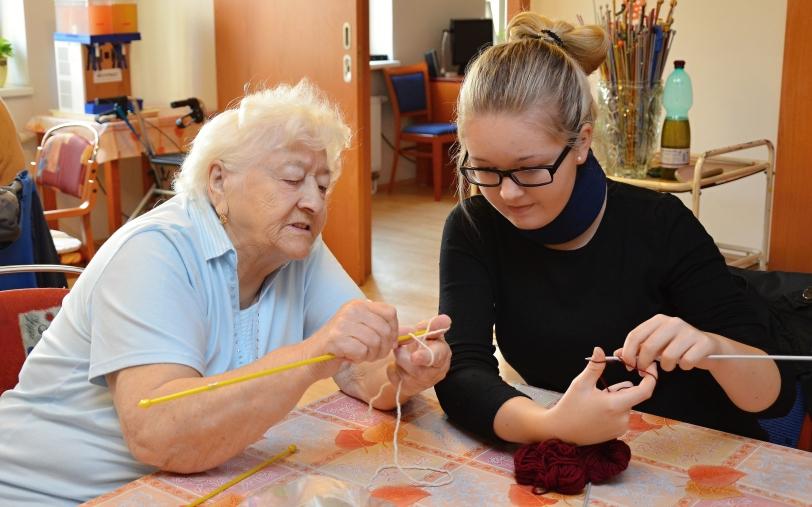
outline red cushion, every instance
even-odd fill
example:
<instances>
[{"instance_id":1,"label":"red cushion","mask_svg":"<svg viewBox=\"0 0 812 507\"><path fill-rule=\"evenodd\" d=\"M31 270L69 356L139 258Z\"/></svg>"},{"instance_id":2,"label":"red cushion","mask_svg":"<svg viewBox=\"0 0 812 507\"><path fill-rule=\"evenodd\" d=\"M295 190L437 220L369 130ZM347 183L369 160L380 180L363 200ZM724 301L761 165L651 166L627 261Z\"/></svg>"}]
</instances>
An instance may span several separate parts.
<instances>
[{"instance_id":1,"label":"red cushion","mask_svg":"<svg viewBox=\"0 0 812 507\"><path fill-rule=\"evenodd\" d=\"M28 354L29 349L33 347L56 314L68 289L56 288L35 288L0 291L0 361L0 393L12 388L17 384L19 372Z\"/></svg>"},{"instance_id":2,"label":"red cushion","mask_svg":"<svg viewBox=\"0 0 812 507\"><path fill-rule=\"evenodd\" d=\"M81 198L82 188L85 182L86 164L90 156L92 149L91 143L81 135L70 133L59 133L48 138L41 152L38 165L38 178L42 184L58 188L62 192Z\"/></svg>"}]
</instances>

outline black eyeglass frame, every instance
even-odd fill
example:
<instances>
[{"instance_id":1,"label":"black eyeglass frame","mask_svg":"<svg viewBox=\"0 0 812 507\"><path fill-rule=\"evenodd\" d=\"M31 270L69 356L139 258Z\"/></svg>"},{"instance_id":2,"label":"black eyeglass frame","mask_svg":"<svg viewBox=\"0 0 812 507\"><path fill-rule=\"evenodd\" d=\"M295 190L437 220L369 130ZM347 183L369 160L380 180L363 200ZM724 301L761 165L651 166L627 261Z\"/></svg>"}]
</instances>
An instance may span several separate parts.
<instances>
[{"instance_id":1,"label":"black eyeglass frame","mask_svg":"<svg viewBox=\"0 0 812 507\"><path fill-rule=\"evenodd\" d=\"M466 152L462 165L459 169L462 174L468 183L481 187L497 187L502 184L504 177L508 177L517 185L523 187L535 187L544 186L552 183L554 179L554 175L572 148L568 143L553 164L504 170L488 167L465 167L468 160L468 153ZM547 170L550 174L550 181L537 184L525 184L519 181L515 173L531 170ZM496 174L499 178L498 182L494 184L486 184L474 182L468 171L476 171Z\"/></svg>"}]
</instances>

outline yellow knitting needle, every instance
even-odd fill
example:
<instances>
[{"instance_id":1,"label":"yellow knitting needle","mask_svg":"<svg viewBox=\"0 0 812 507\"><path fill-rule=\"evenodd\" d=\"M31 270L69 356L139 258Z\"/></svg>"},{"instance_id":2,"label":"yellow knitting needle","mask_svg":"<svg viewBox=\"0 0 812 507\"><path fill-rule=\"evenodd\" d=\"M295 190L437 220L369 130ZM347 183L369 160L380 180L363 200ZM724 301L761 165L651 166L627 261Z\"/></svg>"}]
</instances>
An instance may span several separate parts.
<instances>
[{"instance_id":1,"label":"yellow knitting needle","mask_svg":"<svg viewBox=\"0 0 812 507\"><path fill-rule=\"evenodd\" d=\"M204 392L213 390L230 385L254 379L272 375L307 365L328 361L337 358L334 354L328 353L322 355L263 370L237 377L221 381L213 382L209 384L167 395L149 399L143 399L139 401L138 406L142 408L147 408L153 405ZM417 337L427 337L448 331L448 328L431 331L419 331L411 334L398 337L398 344L402 343Z\"/></svg>"},{"instance_id":2,"label":"yellow knitting needle","mask_svg":"<svg viewBox=\"0 0 812 507\"><path fill-rule=\"evenodd\" d=\"M201 497L188 504L188 507L193 507L199 505L217 495L227 489L258 472L273 463L289 456L297 451L296 445L291 444L286 450L259 464L253 468L237 476L231 480Z\"/></svg>"}]
</instances>

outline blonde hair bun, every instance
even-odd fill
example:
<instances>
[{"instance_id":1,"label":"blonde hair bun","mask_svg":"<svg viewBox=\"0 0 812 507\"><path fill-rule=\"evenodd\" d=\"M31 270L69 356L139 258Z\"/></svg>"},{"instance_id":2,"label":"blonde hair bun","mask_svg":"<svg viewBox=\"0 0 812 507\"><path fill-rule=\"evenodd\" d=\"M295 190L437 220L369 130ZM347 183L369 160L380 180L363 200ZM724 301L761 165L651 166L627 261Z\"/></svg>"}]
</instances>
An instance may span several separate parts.
<instances>
[{"instance_id":1,"label":"blonde hair bun","mask_svg":"<svg viewBox=\"0 0 812 507\"><path fill-rule=\"evenodd\" d=\"M552 20L534 12L522 12L512 18L507 28L508 42L513 42L530 39L536 40L540 39L557 46L554 37L544 34L543 30L551 30L561 41L561 49L574 59L588 76L595 71L603 62L606 58L610 44L605 32L600 26L592 25L574 26L566 21Z\"/></svg>"}]
</instances>

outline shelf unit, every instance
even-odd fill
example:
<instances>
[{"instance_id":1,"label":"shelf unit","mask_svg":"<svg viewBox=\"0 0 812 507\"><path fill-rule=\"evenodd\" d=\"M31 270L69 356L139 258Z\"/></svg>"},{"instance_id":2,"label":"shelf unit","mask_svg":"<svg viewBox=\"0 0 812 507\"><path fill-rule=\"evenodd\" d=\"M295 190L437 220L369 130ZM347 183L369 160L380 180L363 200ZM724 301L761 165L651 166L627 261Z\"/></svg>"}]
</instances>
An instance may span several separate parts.
<instances>
[{"instance_id":1,"label":"shelf unit","mask_svg":"<svg viewBox=\"0 0 812 507\"><path fill-rule=\"evenodd\" d=\"M632 178L609 176L613 180L661 192L678 193L690 192L692 196L692 212L699 219L701 193L702 189L726 184L755 174L764 173L766 177L763 236L761 249L721 243L716 244L725 256L729 265L746 268L758 265L759 269L764 270L768 263L771 226L771 216L774 186L775 152L773 145L770 141L763 139L706 151L691 157L693 171L689 171L690 179L683 181L668 180L648 177L644 178ZM721 155L727 155L758 147L764 147L767 152L767 160L757 160L737 158Z\"/></svg>"}]
</instances>

